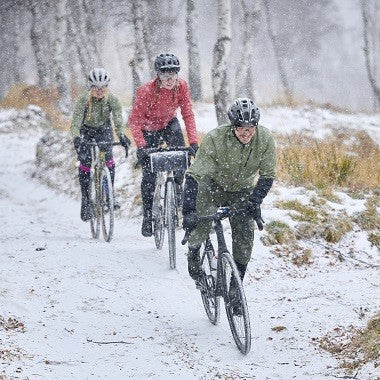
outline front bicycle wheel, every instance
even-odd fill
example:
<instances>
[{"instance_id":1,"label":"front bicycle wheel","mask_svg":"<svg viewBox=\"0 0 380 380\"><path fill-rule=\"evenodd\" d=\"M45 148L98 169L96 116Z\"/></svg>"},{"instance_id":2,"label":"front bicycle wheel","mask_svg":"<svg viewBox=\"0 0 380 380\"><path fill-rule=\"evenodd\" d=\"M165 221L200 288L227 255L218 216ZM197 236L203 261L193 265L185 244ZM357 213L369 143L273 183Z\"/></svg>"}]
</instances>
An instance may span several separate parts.
<instances>
[{"instance_id":1,"label":"front bicycle wheel","mask_svg":"<svg viewBox=\"0 0 380 380\"><path fill-rule=\"evenodd\" d=\"M202 300L207 316L211 323L216 325L219 321L220 309L220 300L216 293L216 278L214 277L216 273L216 268L213 268L214 250L212 245L210 239L208 239L205 244L204 250L202 254L201 261L201 267L203 272L203 276L201 284L201 294Z\"/></svg>"},{"instance_id":2,"label":"front bicycle wheel","mask_svg":"<svg viewBox=\"0 0 380 380\"><path fill-rule=\"evenodd\" d=\"M163 245L164 239L164 216L163 209L164 211L163 202L163 188L162 183L161 185L157 179L156 186L153 199L152 211L153 227L155 243L157 249L161 250Z\"/></svg>"},{"instance_id":3,"label":"front bicycle wheel","mask_svg":"<svg viewBox=\"0 0 380 380\"><path fill-rule=\"evenodd\" d=\"M99 192L97 189L97 184L96 177L95 173L92 173L91 176L89 190L89 194L90 206L92 209L91 213L92 215L92 219L91 217L90 224L91 234L93 238L99 238L100 230L100 210L98 198L99 196Z\"/></svg>"},{"instance_id":4,"label":"front bicycle wheel","mask_svg":"<svg viewBox=\"0 0 380 380\"><path fill-rule=\"evenodd\" d=\"M175 226L175 196L173 182L169 181L166 184L166 193L165 216L166 224L168 231L168 238L169 256L170 268L175 270L176 266L176 249Z\"/></svg>"},{"instance_id":5,"label":"front bicycle wheel","mask_svg":"<svg viewBox=\"0 0 380 380\"><path fill-rule=\"evenodd\" d=\"M242 284L235 262L229 253L222 253L221 260L221 269L223 292L225 307L231 331L236 344L238 348L243 354L247 354L250 350L251 344L251 336L250 323L248 309Z\"/></svg>"},{"instance_id":6,"label":"front bicycle wheel","mask_svg":"<svg viewBox=\"0 0 380 380\"><path fill-rule=\"evenodd\" d=\"M114 203L113 190L111 178L108 167L104 167L101 172L100 185L100 195L101 215L103 236L106 242L110 242L112 238L113 234L114 222Z\"/></svg>"}]
</instances>

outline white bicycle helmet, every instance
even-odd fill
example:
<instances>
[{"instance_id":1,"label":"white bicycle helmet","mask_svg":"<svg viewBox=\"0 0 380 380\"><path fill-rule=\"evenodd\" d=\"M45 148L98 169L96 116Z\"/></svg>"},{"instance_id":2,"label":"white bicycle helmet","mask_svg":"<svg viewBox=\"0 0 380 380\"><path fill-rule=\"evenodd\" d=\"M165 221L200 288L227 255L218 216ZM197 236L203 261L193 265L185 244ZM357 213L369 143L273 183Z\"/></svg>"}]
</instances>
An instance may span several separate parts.
<instances>
[{"instance_id":1,"label":"white bicycle helmet","mask_svg":"<svg viewBox=\"0 0 380 380\"><path fill-rule=\"evenodd\" d=\"M108 86L110 79L109 73L103 68L93 68L89 74L88 80L90 87L92 86L99 87Z\"/></svg>"}]
</instances>

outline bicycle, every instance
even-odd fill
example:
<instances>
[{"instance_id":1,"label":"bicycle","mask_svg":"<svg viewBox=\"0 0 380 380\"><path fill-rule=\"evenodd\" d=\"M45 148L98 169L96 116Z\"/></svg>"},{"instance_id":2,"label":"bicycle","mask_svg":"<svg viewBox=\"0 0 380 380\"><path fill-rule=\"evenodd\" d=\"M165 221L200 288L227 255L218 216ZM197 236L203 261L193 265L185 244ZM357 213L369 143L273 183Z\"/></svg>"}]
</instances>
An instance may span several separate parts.
<instances>
[{"instance_id":1,"label":"bicycle","mask_svg":"<svg viewBox=\"0 0 380 380\"><path fill-rule=\"evenodd\" d=\"M251 346L251 334L249 312L242 283L239 272L233 259L227 248L222 225L221 220L233 215L228 207L220 207L215 214L198 218L198 220L212 220L214 223L214 228L216 235L218 248L216 256L210 236L205 240L203 251L200 258L200 263L202 270L202 274L199 282L197 282L197 287L200 291L202 300L207 316L211 323L215 325L218 323L220 315L220 297L223 297L227 316L231 331L235 342L240 352L244 354L248 354ZM190 233L187 231L181 244L185 245ZM239 210L235 213L244 212L244 210Z\"/></svg>"},{"instance_id":2,"label":"bicycle","mask_svg":"<svg viewBox=\"0 0 380 380\"><path fill-rule=\"evenodd\" d=\"M108 168L105 164L105 152L100 150L98 144L112 144L108 142L97 142L94 140L84 144L91 146L91 166L90 170L91 176L90 181L89 194L90 204L92 208L92 214L93 216L90 221L91 234L93 238L99 238L100 232L100 225L102 225L102 231L105 242L110 242L113 236L114 222L114 199L113 188L110 173ZM116 142L112 142L113 146L122 144Z\"/></svg>"},{"instance_id":3,"label":"bicycle","mask_svg":"<svg viewBox=\"0 0 380 380\"><path fill-rule=\"evenodd\" d=\"M189 165L189 147L168 147L166 148L160 147L158 148L148 148L146 151L150 157L151 171L157 173L156 183L153 198L152 210L153 232L155 243L157 249L162 249L164 238L164 230L167 229L168 234L169 264L171 269L176 269L176 241L175 230L179 225L179 206L178 198L183 194L177 194L177 191L174 180L174 171L187 169Z\"/></svg>"}]
</instances>

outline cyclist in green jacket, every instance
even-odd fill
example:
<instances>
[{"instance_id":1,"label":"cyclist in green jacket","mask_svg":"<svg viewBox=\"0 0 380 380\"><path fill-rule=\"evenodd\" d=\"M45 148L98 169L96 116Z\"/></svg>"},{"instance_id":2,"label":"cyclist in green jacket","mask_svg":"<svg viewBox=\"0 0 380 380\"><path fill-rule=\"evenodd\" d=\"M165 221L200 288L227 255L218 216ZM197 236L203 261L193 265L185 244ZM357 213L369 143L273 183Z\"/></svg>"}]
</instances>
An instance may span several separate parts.
<instances>
[{"instance_id":1,"label":"cyclist in green jacket","mask_svg":"<svg viewBox=\"0 0 380 380\"><path fill-rule=\"evenodd\" d=\"M237 98L229 108L228 113L231 124L219 126L208 133L204 138L200 146L193 163L187 172L184 190L183 219L183 228L191 231L188 242L189 251L188 256L188 268L190 276L197 282L201 271L199 263L200 259L199 252L201 244L208 236L212 222L204 221L197 222L197 217L214 214L219 206L228 206L232 210L246 210L230 217L233 256L242 280L252 253L254 234L254 220L260 229L263 229L260 205L272 186L275 175L275 143L271 132L263 126L259 125L260 111L251 99L245 98ZM255 178L259 174L258 180L255 185Z\"/></svg>"},{"instance_id":2,"label":"cyclist in green jacket","mask_svg":"<svg viewBox=\"0 0 380 380\"><path fill-rule=\"evenodd\" d=\"M115 173L115 164L113 158L112 149L113 135L111 121L111 115L112 115L115 131L120 141L121 145L125 148L127 157L130 141L124 133L121 105L117 97L108 92L108 86L110 79L109 73L103 68L95 68L89 73L88 84L90 89L81 95L76 103L71 124L71 131L74 141L74 146L80 162L79 171L79 181L82 195L81 212L81 219L86 222L92 218L92 211L89 201L90 170L91 162L91 147L85 144L95 138L100 150L105 152L105 156L106 164L110 172L112 183L114 183ZM115 199L114 204L115 208L121 207Z\"/></svg>"}]
</instances>

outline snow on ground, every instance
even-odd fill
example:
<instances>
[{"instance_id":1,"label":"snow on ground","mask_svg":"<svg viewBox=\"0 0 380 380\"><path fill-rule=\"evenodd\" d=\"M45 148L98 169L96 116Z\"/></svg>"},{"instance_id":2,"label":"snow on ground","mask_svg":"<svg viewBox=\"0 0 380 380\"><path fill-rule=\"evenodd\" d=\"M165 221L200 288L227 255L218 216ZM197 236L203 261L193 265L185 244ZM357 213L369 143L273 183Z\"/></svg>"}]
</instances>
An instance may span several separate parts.
<instances>
[{"instance_id":1,"label":"snow on ground","mask_svg":"<svg viewBox=\"0 0 380 380\"><path fill-rule=\"evenodd\" d=\"M204 312L199 293L187 273L185 247L178 245L177 270L169 270L166 244L161 252L155 249L153 240L140 236L140 219L125 217L116 219L114 238L111 243L90 239L89 225L79 220L79 201L51 190L29 176L34 170L35 147L43 132L35 127L28 129L0 131L2 165L0 171L0 218L2 229L0 241L0 377L27 379L123 379L127 378L184 379L242 378L247 379L334 379L342 374L335 359L313 342L336 326L362 326L379 308L379 272L355 261L340 262L327 255L321 247L316 246L313 253L317 260L310 266L297 268L273 253L258 240L262 233L257 233L254 254L244 283L251 318L252 350L247 356L241 355L235 346L223 310L219 326L210 325ZM268 220L279 218L278 212L270 209L276 198L302 197L302 189L278 188L268 196L262 211ZM374 379L380 373L369 364L358 373L357 379ZM25 326L6 329L1 319L14 318ZM346 204L356 210L363 206L348 199ZM276 333L272 327L285 326L285 330ZM7 118L0 113L0 120Z\"/></svg>"},{"instance_id":2,"label":"snow on ground","mask_svg":"<svg viewBox=\"0 0 380 380\"><path fill-rule=\"evenodd\" d=\"M260 109L261 113L260 123L273 131L284 133L303 131L317 137L322 137L329 133L332 126L346 128L353 130L360 130L365 129L376 142L380 143L380 114L366 114L362 113L352 114L340 113L325 109L317 109L306 106L292 109L278 106L279 107L263 108ZM196 117L197 129L202 132L207 132L215 127L217 123L213 104L198 104L196 110Z\"/></svg>"}]
</instances>

